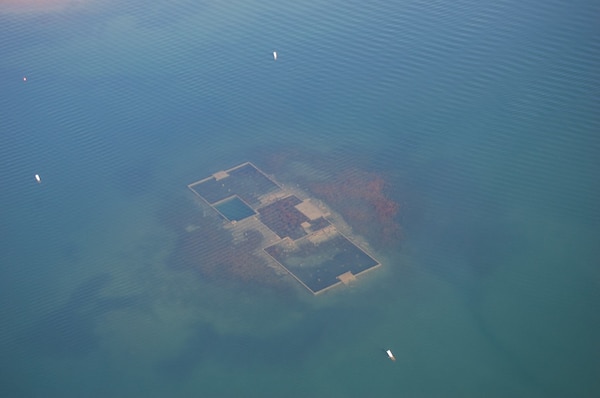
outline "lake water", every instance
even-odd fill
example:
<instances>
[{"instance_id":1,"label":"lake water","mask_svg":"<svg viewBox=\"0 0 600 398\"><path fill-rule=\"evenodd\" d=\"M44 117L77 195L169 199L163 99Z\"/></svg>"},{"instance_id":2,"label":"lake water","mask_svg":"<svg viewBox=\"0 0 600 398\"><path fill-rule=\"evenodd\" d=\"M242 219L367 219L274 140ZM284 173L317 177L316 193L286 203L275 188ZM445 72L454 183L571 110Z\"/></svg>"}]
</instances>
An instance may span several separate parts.
<instances>
[{"instance_id":1,"label":"lake water","mask_svg":"<svg viewBox=\"0 0 600 398\"><path fill-rule=\"evenodd\" d=\"M293 2L289 1L173 2L56 1L46 6L34 0L0 4L0 395L8 397L318 396L496 397L591 397L600 395L600 247L600 155L600 35L598 2L523 1ZM280 181L306 188L365 178L385 180L385 196L400 208L392 222L400 224L402 235L379 246L380 221L369 219L365 235L383 266L348 285L313 297L291 278L265 272L262 279L222 272L218 248L230 243L199 233L187 239L207 215L186 185L249 160ZM398 360L389 361L384 349L391 349Z\"/></svg>"}]
</instances>

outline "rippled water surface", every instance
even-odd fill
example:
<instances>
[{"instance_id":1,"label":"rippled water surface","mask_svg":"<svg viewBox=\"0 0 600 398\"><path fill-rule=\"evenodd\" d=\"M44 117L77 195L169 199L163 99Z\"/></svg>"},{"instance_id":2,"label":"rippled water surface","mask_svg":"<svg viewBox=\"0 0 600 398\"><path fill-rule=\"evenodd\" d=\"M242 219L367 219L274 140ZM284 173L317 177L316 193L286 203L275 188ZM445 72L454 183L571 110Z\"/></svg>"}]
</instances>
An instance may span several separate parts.
<instances>
[{"instance_id":1,"label":"rippled water surface","mask_svg":"<svg viewBox=\"0 0 600 398\"><path fill-rule=\"evenodd\" d=\"M564 397L600 395L600 272L598 268L600 145L600 31L597 23L600 7L595 2L519 1L298 2L90 1L3 2L0 6L0 395L9 397L216 396ZM350 284L314 297L290 278L275 272L244 251L258 237L248 235L239 246L186 185L249 160L282 183L328 201L383 265ZM393 350L397 362L388 361L385 349Z\"/></svg>"}]
</instances>

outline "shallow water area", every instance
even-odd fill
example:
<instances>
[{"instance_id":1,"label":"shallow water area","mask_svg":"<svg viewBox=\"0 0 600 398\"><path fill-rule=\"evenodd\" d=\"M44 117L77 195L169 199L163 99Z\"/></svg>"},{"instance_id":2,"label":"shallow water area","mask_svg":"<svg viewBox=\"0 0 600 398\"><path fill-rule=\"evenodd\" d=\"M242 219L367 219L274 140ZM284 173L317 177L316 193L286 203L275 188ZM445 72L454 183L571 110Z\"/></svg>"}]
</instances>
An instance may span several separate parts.
<instances>
[{"instance_id":1,"label":"shallow water area","mask_svg":"<svg viewBox=\"0 0 600 398\"><path fill-rule=\"evenodd\" d=\"M2 211L0 226L0 395L9 397L204 396L407 396L590 397L599 395L600 345L598 247L599 152L597 7L589 2L575 7L558 2L343 3L240 2L225 3L161 2L11 2L0 5L0 207ZM330 224L381 266L315 296L262 252L261 242L269 228L303 244ZM294 195L283 214L261 205L260 196L232 195L221 172L248 160ZM279 258L290 267L352 262L336 248ZM187 185L210 175L219 194L204 203ZM258 234L242 228L254 220L268 219ZM247 168L252 186L274 187ZM331 213L321 221L310 209L324 203ZM392 349L397 361L389 361L385 349Z\"/></svg>"}]
</instances>

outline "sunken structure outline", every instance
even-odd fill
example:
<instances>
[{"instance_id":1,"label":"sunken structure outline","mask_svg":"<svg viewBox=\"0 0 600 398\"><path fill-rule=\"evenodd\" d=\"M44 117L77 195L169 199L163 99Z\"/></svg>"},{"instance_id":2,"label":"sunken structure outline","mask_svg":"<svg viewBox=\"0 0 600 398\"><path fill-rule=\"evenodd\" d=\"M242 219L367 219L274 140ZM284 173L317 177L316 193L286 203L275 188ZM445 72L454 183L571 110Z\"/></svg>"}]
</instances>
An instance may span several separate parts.
<instances>
[{"instance_id":1,"label":"sunken structure outline","mask_svg":"<svg viewBox=\"0 0 600 398\"><path fill-rule=\"evenodd\" d=\"M249 161L187 185L191 191L218 214L224 221L224 227L230 230L235 240L242 239L249 230L256 230L264 237L258 251L263 252L263 257L274 262L273 268L290 275L309 291L316 295L342 284L346 285L355 280L357 276L380 266L379 262L365 250L366 242L356 243L358 238L350 239L351 231L342 218L333 214L323 202L307 195L299 189L281 185ZM339 230L344 228L346 235Z\"/></svg>"}]
</instances>

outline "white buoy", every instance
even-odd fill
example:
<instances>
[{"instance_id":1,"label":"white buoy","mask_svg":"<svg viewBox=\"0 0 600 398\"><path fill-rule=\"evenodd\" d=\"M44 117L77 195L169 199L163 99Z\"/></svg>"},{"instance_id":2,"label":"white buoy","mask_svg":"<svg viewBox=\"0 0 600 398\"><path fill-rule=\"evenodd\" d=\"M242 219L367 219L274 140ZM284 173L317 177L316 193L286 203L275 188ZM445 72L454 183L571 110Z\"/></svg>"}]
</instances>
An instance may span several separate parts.
<instances>
[{"instance_id":1,"label":"white buoy","mask_svg":"<svg viewBox=\"0 0 600 398\"><path fill-rule=\"evenodd\" d=\"M386 352L390 360L395 361L396 359L390 349L389 349L387 350L386 351Z\"/></svg>"},{"instance_id":2,"label":"white buoy","mask_svg":"<svg viewBox=\"0 0 600 398\"><path fill-rule=\"evenodd\" d=\"M275 51L273 51L273 57L276 62L277 59L277 52Z\"/></svg>"},{"instance_id":3,"label":"white buoy","mask_svg":"<svg viewBox=\"0 0 600 398\"><path fill-rule=\"evenodd\" d=\"M39 175L37 174L35 174L35 178L38 183L41 183L41 179Z\"/></svg>"}]
</instances>

